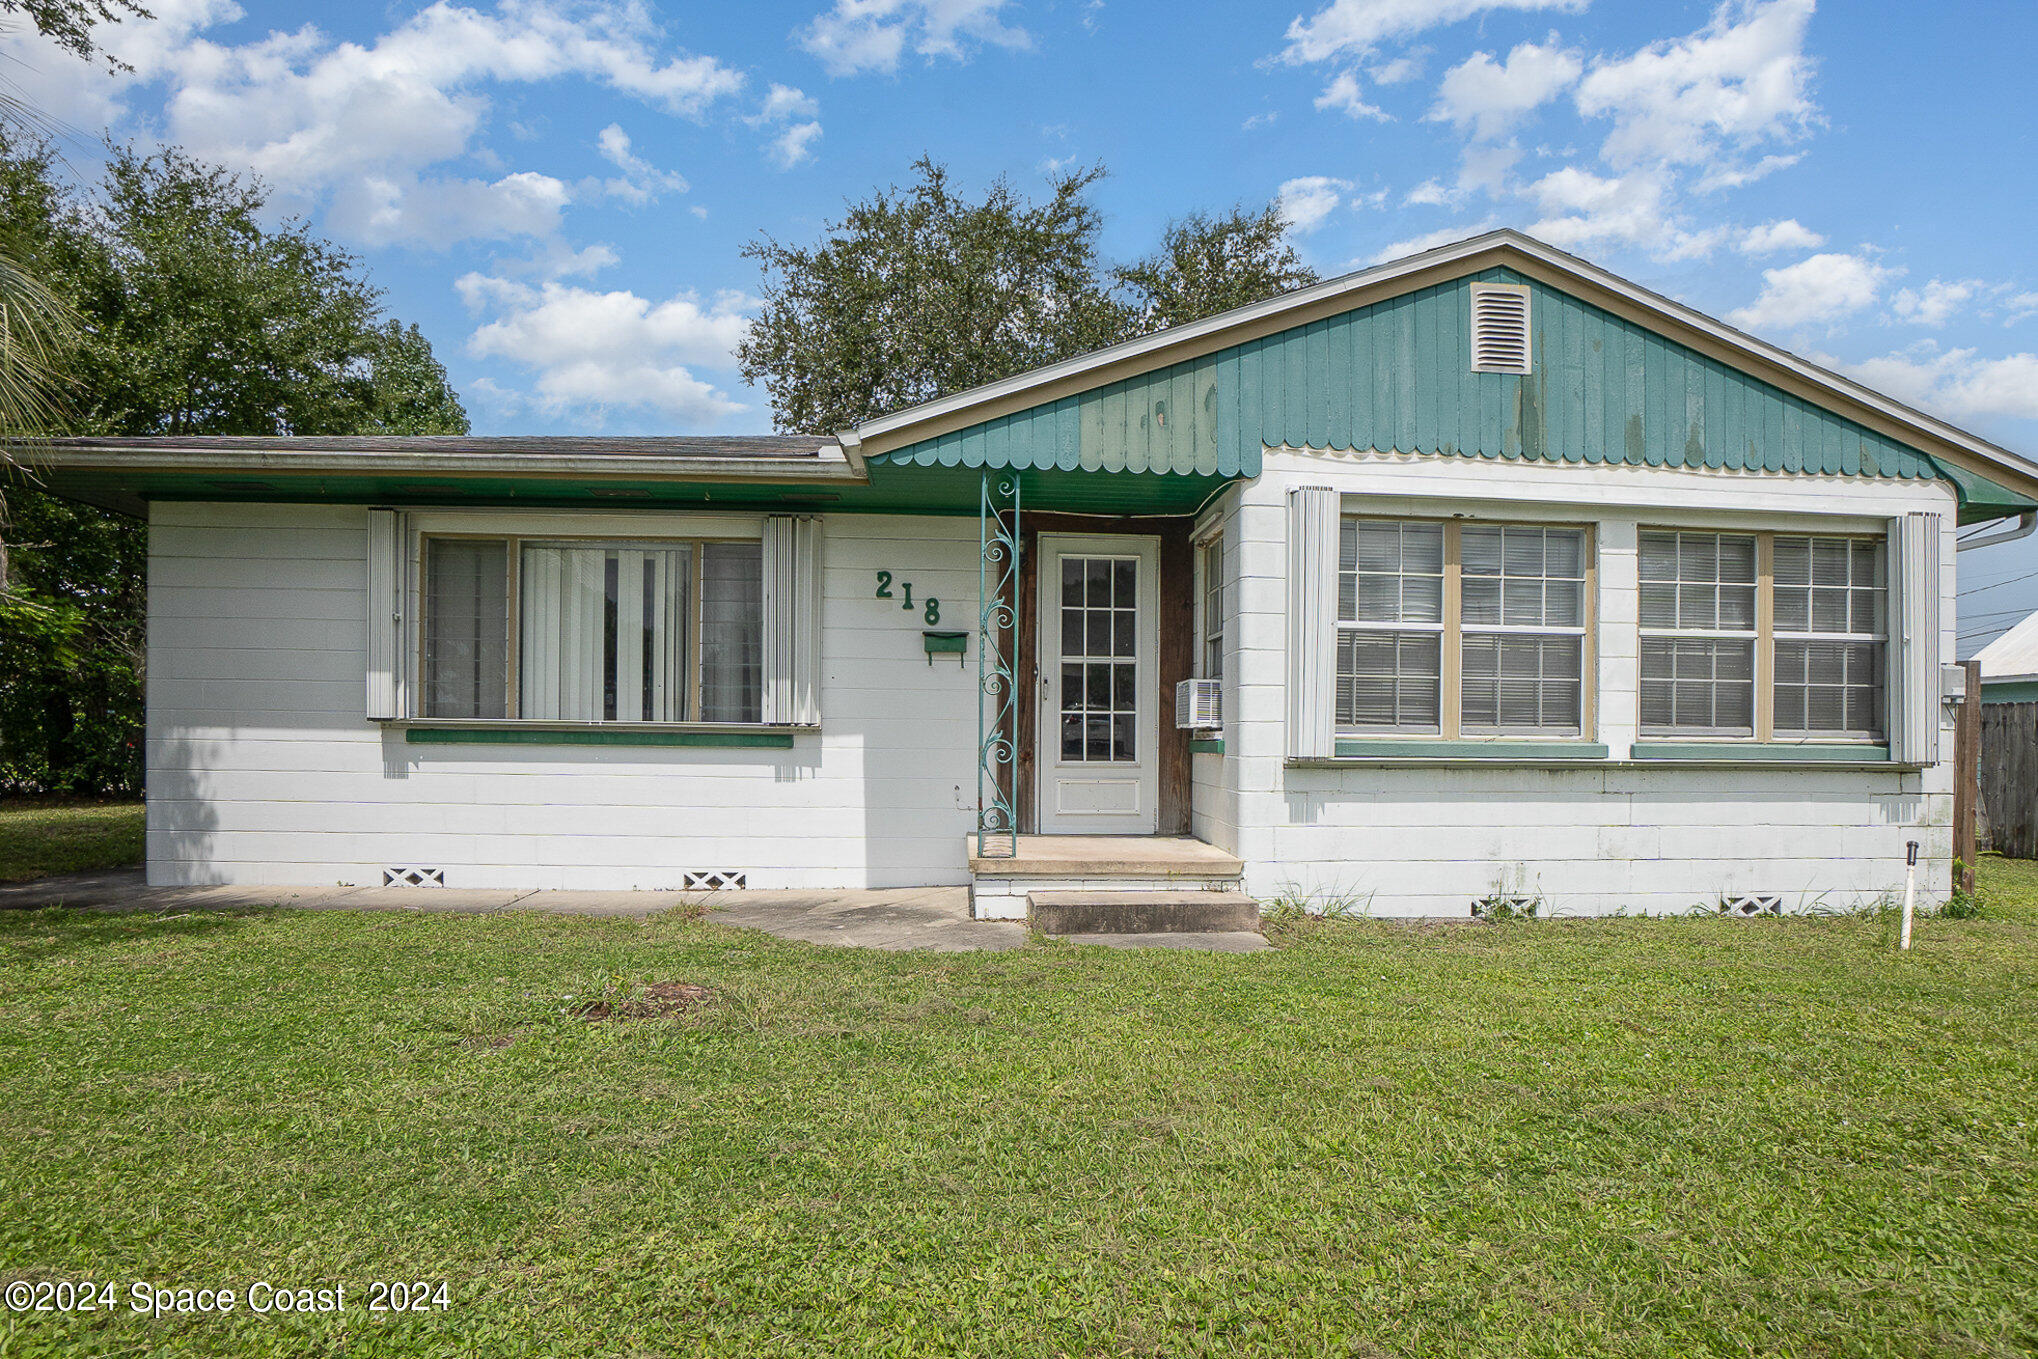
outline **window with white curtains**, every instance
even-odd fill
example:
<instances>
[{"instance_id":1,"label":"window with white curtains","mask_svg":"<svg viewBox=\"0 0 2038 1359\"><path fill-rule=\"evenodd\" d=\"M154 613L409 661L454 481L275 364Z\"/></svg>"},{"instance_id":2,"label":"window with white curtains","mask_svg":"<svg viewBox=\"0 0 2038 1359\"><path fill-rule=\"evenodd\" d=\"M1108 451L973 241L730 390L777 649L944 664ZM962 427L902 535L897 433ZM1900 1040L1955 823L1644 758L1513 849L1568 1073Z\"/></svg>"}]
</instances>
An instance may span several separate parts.
<instances>
[{"instance_id":1,"label":"window with white curtains","mask_svg":"<svg viewBox=\"0 0 2038 1359\"><path fill-rule=\"evenodd\" d=\"M762 720L763 564L756 541L595 542L582 540L428 537L424 542L419 664L425 717L460 719L513 717L537 721L645 723L754 723Z\"/></svg>"}]
</instances>

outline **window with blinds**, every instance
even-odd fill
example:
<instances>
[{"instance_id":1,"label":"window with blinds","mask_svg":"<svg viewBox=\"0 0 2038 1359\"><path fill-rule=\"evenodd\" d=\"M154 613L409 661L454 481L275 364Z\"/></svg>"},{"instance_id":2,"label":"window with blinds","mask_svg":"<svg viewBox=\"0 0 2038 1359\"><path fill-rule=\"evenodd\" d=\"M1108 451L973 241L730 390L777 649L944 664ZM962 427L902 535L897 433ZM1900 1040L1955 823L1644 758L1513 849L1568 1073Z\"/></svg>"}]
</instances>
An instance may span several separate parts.
<instances>
[{"instance_id":1,"label":"window with blinds","mask_svg":"<svg viewBox=\"0 0 2038 1359\"><path fill-rule=\"evenodd\" d=\"M1775 663L1774 724L1777 735L1879 740L1886 729L1884 713L1884 650L1887 639L1887 587L1885 554L1880 540L1777 536L1773 544Z\"/></svg>"},{"instance_id":2,"label":"window with blinds","mask_svg":"<svg viewBox=\"0 0 2038 1359\"><path fill-rule=\"evenodd\" d=\"M1587 535L1578 528L1380 520L1352 516L1341 524L1336 722L1341 730L1357 733L1577 736L1585 726L1589 564Z\"/></svg>"},{"instance_id":3,"label":"window with blinds","mask_svg":"<svg viewBox=\"0 0 2038 1359\"><path fill-rule=\"evenodd\" d=\"M1646 530L1640 535L1641 721L1644 735L1785 739L1879 740L1884 738L1888 591L1884 543L1880 539Z\"/></svg>"},{"instance_id":4,"label":"window with blinds","mask_svg":"<svg viewBox=\"0 0 2038 1359\"><path fill-rule=\"evenodd\" d=\"M425 718L515 718L540 721L646 723L762 721L762 560L757 542L605 542L427 537L424 542L419 666Z\"/></svg>"},{"instance_id":5,"label":"window with blinds","mask_svg":"<svg viewBox=\"0 0 2038 1359\"><path fill-rule=\"evenodd\" d=\"M1462 696L1462 729L1482 733L1578 734L1582 728L1585 603L1584 539L1581 530L1471 524L1460 527Z\"/></svg>"},{"instance_id":6,"label":"window with blinds","mask_svg":"<svg viewBox=\"0 0 2038 1359\"><path fill-rule=\"evenodd\" d=\"M1337 721L1341 728L1362 731L1439 732L1441 720L1441 656L1443 621L1444 525L1433 523L1397 522L1346 518L1341 525L1337 686Z\"/></svg>"},{"instance_id":7,"label":"window with blinds","mask_svg":"<svg viewBox=\"0 0 2038 1359\"><path fill-rule=\"evenodd\" d=\"M1643 734L1699 734L1717 736L1751 736L1754 731L1754 670L1757 635L1757 539L1752 535L1686 532L1643 532L1640 536L1640 717Z\"/></svg>"}]
</instances>

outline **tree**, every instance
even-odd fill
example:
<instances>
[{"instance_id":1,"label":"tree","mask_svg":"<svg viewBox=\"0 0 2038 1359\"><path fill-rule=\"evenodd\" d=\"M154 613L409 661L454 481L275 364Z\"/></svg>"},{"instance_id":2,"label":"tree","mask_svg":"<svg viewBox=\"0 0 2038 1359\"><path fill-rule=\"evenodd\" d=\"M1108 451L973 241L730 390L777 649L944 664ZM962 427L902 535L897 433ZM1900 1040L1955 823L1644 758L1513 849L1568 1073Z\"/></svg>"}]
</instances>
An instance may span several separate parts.
<instances>
[{"instance_id":1,"label":"tree","mask_svg":"<svg viewBox=\"0 0 2038 1359\"><path fill-rule=\"evenodd\" d=\"M761 237L744 251L762 264L764 304L737 350L745 380L764 384L781 431L826 432L1315 281L1286 242L1277 211L1237 208L1218 218L1196 214L1168 226L1161 251L1132 265L1108 268L1098 254L1102 217L1087 196L1102 167L1051 176L1045 201L1025 202L1003 178L975 201L955 192L944 168L922 157L911 186L877 192L825 228L820 243L802 248Z\"/></svg>"},{"instance_id":2,"label":"tree","mask_svg":"<svg viewBox=\"0 0 2038 1359\"><path fill-rule=\"evenodd\" d=\"M41 34L81 59L90 60L97 54L113 69L127 69L125 64L105 53L95 42L92 30L99 24L117 22L126 17L152 17L149 11L133 0L0 0L0 14L24 13Z\"/></svg>"},{"instance_id":3,"label":"tree","mask_svg":"<svg viewBox=\"0 0 2038 1359\"><path fill-rule=\"evenodd\" d=\"M1141 333L1193 321L1315 283L1319 276L1302 262L1286 238L1286 224L1275 204L1254 210L1240 204L1217 218L1198 211L1168 224L1159 251L1137 262L1112 270L1114 281L1127 293Z\"/></svg>"},{"instance_id":4,"label":"tree","mask_svg":"<svg viewBox=\"0 0 2038 1359\"><path fill-rule=\"evenodd\" d=\"M764 305L736 352L746 380L764 382L780 429L824 432L1108 344L1125 333L1126 311L1110 297L1101 276L1096 243L1102 220L1085 192L1103 173L1098 169L1054 175L1045 202L1025 203L1002 178L979 200L968 200L952 190L946 169L922 157L911 187L878 192L825 229L821 244L799 248L761 237L743 252L762 264Z\"/></svg>"},{"instance_id":5,"label":"tree","mask_svg":"<svg viewBox=\"0 0 2038 1359\"><path fill-rule=\"evenodd\" d=\"M110 435L442 434L467 432L466 415L423 334L381 314L379 296L348 254L317 238L301 222L266 223L263 187L171 151L150 156L114 149L99 194L89 195L59 179L45 145L12 146L0 132L0 230L23 242L38 276L82 318L68 361L74 379L68 402L71 432ZM139 785L146 530L131 520L19 486L9 493L4 534L12 543L13 584L0 617L0 786L75 792L131 791Z\"/></svg>"}]
</instances>

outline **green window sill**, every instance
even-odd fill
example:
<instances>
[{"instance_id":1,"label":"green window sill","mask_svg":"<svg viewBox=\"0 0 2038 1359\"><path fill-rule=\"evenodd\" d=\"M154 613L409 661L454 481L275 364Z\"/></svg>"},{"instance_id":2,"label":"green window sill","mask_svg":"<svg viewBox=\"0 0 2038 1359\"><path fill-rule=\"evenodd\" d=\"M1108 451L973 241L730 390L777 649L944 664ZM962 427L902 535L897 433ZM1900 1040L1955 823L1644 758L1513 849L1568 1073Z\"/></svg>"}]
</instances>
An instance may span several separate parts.
<instances>
[{"instance_id":1,"label":"green window sill","mask_svg":"<svg viewBox=\"0 0 2038 1359\"><path fill-rule=\"evenodd\" d=\"M1606 744L1574 740L1471 740L1379 738L1338 738L1335 747L1337 761L1440 761L1574 764L1605 761L1609 752Z\"/></svg>"},{"instance_id":2,"label":"green window sill","mask_svg":"<svg viewBox=\"0 0 2038 1359\"><path fill-rule=\"evenodd\" d=\"M1190 742L1190 749L1193 754L1223 754L1225 750L1225 743L1223 737L1215 738L1192 738Z\"/></svg>"},{"instance_id":3,"label":"green window sill","mask_svg":"<svg viewBox=\"0 0 2038 1359\"><path fill-rule=\"evenodd\" d=\"M555 745L790 749L795 745L795 732L783 729L721 730L632 729L626 723L611 727L551 728L516 726L411 726L403 728L405 741L410 744L437 745Z\"/></svg>"},{"instance_id":4,"label":"green window sill","mask_svg":"<svg viewBox=\"0 0 2038 1359\"><path fill-rule=\"evenodd\" d=\"M1887 744L1847 743L1803 744L1799 743L1703 742L1649 741L1636 743L1632 748L1632 758L1637 761L1657 760L1676 761L1886 764L1891 762Z\"/></svg>"}]
</instances>

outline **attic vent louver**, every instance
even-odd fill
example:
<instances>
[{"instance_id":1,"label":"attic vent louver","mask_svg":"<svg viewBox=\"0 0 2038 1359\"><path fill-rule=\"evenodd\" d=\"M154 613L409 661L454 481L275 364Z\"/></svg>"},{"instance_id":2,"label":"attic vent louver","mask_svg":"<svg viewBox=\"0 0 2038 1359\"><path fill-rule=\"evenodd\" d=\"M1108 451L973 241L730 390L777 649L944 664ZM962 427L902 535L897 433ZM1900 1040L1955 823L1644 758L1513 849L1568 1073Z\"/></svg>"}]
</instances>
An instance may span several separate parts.
<instances>
[{"instance_id":1,"label":"attic vent louver","mask_svg":"<svg viewBox=\"0 0 2038 1359\"><path fill-rule=\"evenodd\" d=\"M1471 360L1472 372L1528 374L1530 368L1529 289L1524 285L1474 283L1471 288L1472 351Z\"/></svg>"}]
</instances>

